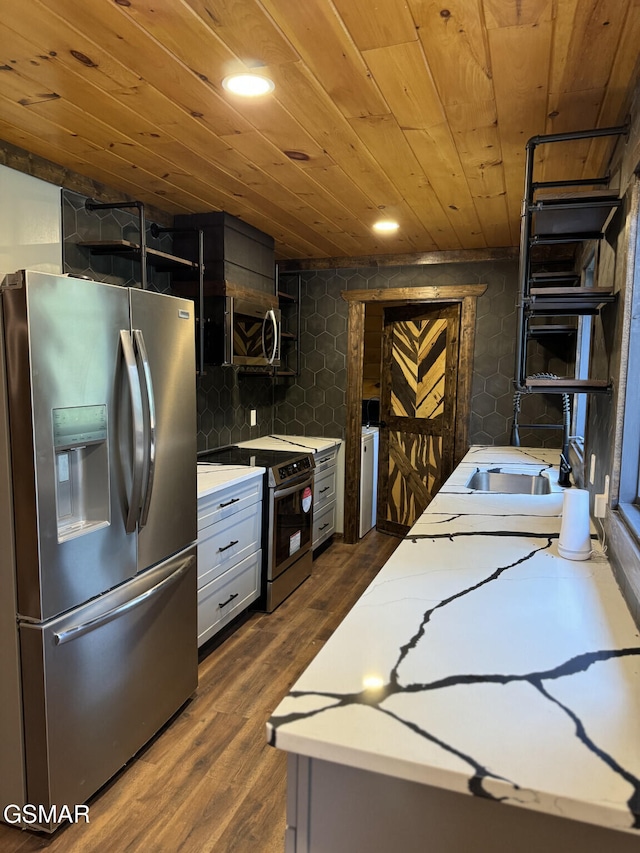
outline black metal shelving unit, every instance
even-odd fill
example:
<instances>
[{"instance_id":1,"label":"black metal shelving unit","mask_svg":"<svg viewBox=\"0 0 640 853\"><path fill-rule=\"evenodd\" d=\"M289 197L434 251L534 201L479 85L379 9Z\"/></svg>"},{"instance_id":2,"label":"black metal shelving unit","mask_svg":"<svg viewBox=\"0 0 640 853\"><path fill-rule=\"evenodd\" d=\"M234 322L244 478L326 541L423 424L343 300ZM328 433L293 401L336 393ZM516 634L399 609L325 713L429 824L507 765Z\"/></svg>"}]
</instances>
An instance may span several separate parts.
<instances>
[{"instance_id":1,"label":"black metal shelving unit","mask_svg":"<svg viewBox=\"0 0 640 853\"><path fill-rule=\"evenodd\" d=\"M533 340L550 340L550 335L574 336L577 330L577 316L597 314L616 298L611 287L586 287L581 285L580 275L573 271L541 272L534 269L533 253L534 247L578 243L603 239L608 222L621 203L617 190L611 189L609 177L586 178L557 181L534 181L535 150L541 145L625 134L629 128L621 126L531 137L526 146L525 187L521 223L518 322L516 349L515 387L518 393L609 393L612 387L608 380L539 377L527 372L528 345ZM566 191L553 194L541 192L562 189Z\"/></svg>"},{"instance_id":2,"label":"black metal shelving unit","mask_svg":"<svg viewBox=\"0 0 640 853\"><path fill-rule=\"evenodd\" d=\"M85 208L90 211L117 209L136 208L138 215L138 228L140 238L138 243L123 239L118 240L82 241L77 244L88 248L93 255L114 255L140 262L140 280L142 289L147 290L147 264L162 272L174 272L178 270L188 270L197 271L199 284L198 293L199 304L197 313L199 334L198 343L198 373L204 374L204 285L204 249L202 228L183 228L161 227L154 223L149 224L149 232L156 238L161 234L192 233L196 238L197 260L177 256L149 247L147 243L147 226L144 203L139 201L127 201L112 203L100 203L89 200L85 203Z\"/></svg>"},{"instance_id":3,"label":"black metal shelving unit","mask_svg":"<svg viewBox=\"0 0 640 853\"><path fill-rule=\"evenodd\" d=\"M276 290L279 301L282 316L281 327L281 365L274 374L281 377L300 375L301 282L300 273L294 272L288 273L279 271L276 264Z\"/></svg>"}]
</instances>

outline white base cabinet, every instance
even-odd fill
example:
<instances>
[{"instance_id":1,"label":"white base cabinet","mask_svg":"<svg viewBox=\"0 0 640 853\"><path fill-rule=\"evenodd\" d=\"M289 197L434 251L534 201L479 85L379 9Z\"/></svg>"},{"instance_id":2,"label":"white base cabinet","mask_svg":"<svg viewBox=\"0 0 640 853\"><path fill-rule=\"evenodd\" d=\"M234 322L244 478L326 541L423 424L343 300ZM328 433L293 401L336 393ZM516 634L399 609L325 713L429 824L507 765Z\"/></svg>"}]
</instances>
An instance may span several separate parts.
<instances>
[{"instance_id":1,"label":"white base cabinet","mask_svg":"<svg viewBox=\"0 0 640 853\"><path fill-rule=\"evenodd\" d=\"M262 551L258 550L198 590L198 647L203 644L258 598L260 586L260 577L262 561Z\"/></svg>"},{"instance_id":2,"label":"white base cabinet","mask_svg":"<svg viewBox=\"0 0 640 853\"><path fill-rule=\"evenodd\" d=\"M313 531L312 550L316 549L333 535L336 530L337 463L339 444L326 450L314 452L314 475Z\"/></svg>"},{"instance_id":3,"label":"white base cabinet","mask_svg":"<svg viewBox=\"0 0 640 853\"><path fill-rule=\"evenodd\" d=\"M198 646L202 645L258 598L260 593L262 559L261 542L262 520L262 473L253 478L230 484L198 498Z\"/></svg>"}]
</instances>

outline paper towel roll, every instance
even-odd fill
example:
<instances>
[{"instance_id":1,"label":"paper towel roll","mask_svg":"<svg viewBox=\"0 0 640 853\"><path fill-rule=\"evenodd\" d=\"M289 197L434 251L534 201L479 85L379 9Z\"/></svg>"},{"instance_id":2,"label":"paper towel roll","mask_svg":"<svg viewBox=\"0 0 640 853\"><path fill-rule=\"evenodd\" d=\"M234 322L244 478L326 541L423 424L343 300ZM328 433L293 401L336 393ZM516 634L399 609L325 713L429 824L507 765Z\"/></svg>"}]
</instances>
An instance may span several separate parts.
<instances>
[{"instance_id":1,"label":"paper towel roll","mask_svg":"<svg viewBox=\"0 0 640 853\"><path fill-rule=\"evenodd\" d=\"M558 546L559 554L563 557L574 560L588 560L592 552L590 533L589 494L587 490L570 488L564 491L562 520Z\"/></svg>"}]
</instances>

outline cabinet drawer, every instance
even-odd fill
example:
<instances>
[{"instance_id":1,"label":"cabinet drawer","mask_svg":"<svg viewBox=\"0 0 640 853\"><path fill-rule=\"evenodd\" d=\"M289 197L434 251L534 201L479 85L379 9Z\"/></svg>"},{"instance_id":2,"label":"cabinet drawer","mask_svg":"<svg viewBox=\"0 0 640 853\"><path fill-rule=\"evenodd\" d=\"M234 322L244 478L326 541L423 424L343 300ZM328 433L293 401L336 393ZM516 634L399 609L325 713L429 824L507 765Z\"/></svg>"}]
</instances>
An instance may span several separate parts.
<instances>
[{"instance_id":1,"label":"cabinet drawer","mask_svg":"<svg viewBox=\"0 0 640 853\"><path fill-rule=\"evenodd\" d=\"M258 550L198 591L198 647L209 639L226 624L259 597L262 556L262 551Z\"/></svg>"},{"instance_id":2,"label":"cabinet drawer","mask_svg":"<svg viewBox=\"0 0 640 853\"><path fill-rule=\"evenodd\" d=\"M315 471L316 476L330 467L336 465L338 446L335 446L325 451L319 451L314 454Z\"/></svg>"},{"instance_id":3,"label":"cabinet drawer","mask_svg":"<svg viewBox=\"0 0 640 853\"><path fill-rule=\"evenodd\" d=\"M200 532L197 543L198 547L198 588L200 588L261 547L262 509L261 504L253 504L214 524L207 526Z\"/></svg>"},{"instance_id":4,"label":"cabinet drawer","mask_svg":"<svg viewBox=\"0 0 640 853\"><path fill-rule=\"evenodd\" d=\"M314 510L313 535L312 546L314 549L326 539L333 534L335 530L336 505L335 502L325 508L315 512Z\"/></svg>"},{"instance_id":5,"label":"cabinet drawer","mask_svg":"<svg viewBox=\"0 0 640 853\"><path fill-rule=\"evenodd\" d=\"M262 475L239 484L235 483L210 495L198 499L198 531L247 507L260 502L262 495Z\"/></svg>"},{"instance_id":6,"label":"cabinet drawer","mask_svg":"<svg viewBox=\"0 0 640 853\"><path fill-rule=\"evenodd\" d=\"M336 471L334 467L332 469L322 473L318 476L316 471L314 481L314 511L320 511L324 505L331 501L334 501L336 496Z\"/></svg>"}]
</instances>

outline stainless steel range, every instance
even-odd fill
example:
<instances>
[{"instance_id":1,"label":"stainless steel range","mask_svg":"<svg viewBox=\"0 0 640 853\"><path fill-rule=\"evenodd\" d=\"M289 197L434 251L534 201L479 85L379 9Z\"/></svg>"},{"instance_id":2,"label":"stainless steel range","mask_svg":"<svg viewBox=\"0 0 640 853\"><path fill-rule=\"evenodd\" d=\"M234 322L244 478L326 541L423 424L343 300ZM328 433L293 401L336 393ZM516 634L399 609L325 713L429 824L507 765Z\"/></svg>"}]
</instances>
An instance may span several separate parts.
<instances>
[{"instance_id":1,"label":"stainless steel range","mask_svg":"<svg viewBox=\"0 0 640 853\"><path fill-rule=\"evenodd\" d=\"M209 463L258 466L266 469L264 486L262 547L263 553L263 566L261 595L253 608L272 613L311 573L312 560L313 506L313 476L314 462L312 454L287 451L272 451L248 449L235 446L198 454L198 463Z\"/></svg>"}]
</instances>

